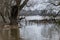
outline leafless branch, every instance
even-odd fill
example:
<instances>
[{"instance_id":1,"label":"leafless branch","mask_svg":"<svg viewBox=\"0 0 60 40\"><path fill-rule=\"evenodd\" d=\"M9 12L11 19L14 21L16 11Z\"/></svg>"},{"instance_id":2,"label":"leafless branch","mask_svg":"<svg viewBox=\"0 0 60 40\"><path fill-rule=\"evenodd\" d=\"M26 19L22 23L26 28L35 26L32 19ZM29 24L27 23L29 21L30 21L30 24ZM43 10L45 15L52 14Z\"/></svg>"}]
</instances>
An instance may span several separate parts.
<instances>
[{"instance_id":1,"label":"leafless branch","mask_svg":"<svg viewBox=\"0 0 60 40\"><path fill-rule=\"evenodd\" d=\"M29 0L25 0L19 7L19 11L20 10L26 5Z\"/></svg>"},{"instance_id":2,"label":"leafless branch","mask_svg":"<svg viewBox=\"0 0 60 40\"><path fill-rule=\"evenodd\" d=\"M19 6L22 0L14 0L16 1L16 5Z\"/></svg>"},{"instance_id":3,"label":"leafless branch","mask_svg":"<svg viewBox=\"0 0 60 40\"><path fill-rule=\"evenodd\" d=\"M60 1L57 5L53 3L49 3L52 4L55 6L59 6L60 5Z\"/></svg>"}]
</instances>

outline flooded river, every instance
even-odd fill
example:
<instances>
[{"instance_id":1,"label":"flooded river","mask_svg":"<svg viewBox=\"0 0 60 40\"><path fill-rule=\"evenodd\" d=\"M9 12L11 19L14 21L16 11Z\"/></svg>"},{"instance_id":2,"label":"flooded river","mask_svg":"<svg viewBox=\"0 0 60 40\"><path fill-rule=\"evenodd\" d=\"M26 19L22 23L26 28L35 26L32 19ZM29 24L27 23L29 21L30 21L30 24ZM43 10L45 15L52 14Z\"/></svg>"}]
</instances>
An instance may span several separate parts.
<instances>
[{"instance_id":1,"label":"flooded river","mask_svg":"<svg viewBox=\"0 0 60 40\"><path fill-rule=\"evenodd\" d=\"M51 22L50 23L46 21L47 22L42 22L38 20L34 21L31 20L31 21L23 19L23 20L20 21L20 27L21 25L20 32L20 36L22 39L23 40L60 40L60 26L58 24ZM38 19L39 19L39 18L38 17ZM34 20L35 20L35 19L34 18Z\"/></svg>"}]
</instances>

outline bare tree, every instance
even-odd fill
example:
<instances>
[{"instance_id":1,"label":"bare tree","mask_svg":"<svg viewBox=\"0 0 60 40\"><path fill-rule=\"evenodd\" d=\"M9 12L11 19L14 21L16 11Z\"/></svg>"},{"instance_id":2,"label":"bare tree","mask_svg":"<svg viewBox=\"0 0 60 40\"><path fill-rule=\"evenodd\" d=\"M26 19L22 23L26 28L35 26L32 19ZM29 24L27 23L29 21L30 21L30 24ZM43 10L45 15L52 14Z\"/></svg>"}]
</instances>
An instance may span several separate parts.
<instances>
[{"instance_id":1,"label":"bare tree","mask_svg":"<svg viewBox=\"0 0 60 40\"><path fill-rule=\"evenodd\" d=\"M16 26L17 24L17 21L18 11L21 11L24 6L26 5L29 0L24 0L24 1L21 5L21 1L23 0L14 0L16 1L16 5L12 6L11 8L11 12L10 21L11 31L11 35L12 33L13 35L15 39L15 40L19 40L18 34L19 36L19 30L18 29L12 29L12 27L15 28L14 27L18 28L18 26ZM11 26L11 25L16 25L14 26ZM14 33L14 32L15 32L16 33ZM14 35L15 34L15 37ZM13 39L12 38L12 40L13 40Z\"/></svg>"},{"instance_id":2,"label":"bare tree","mask_svg":"<svg viewBox=\"0 0 60 40\"><path fill-rule=\"evenodd\" d=\"M15 23L16 25L17 22L18 10L20 10L18 11L22 10L23 7L27 4L28 0L25 0L20 6L21 0L14 0L16 1L16 5L12 6L11 9L12 7L10 19L10 24L14 24Z\"/></svg>"},{"instance_id":3,"label":"bare tree","mask_svg":"<svg viewBox=\"0 0 60 40\"><path fill-rule=\"evenodd\" d=\"M1 5L4 5L1 7L2 11L1 9L2 12L0 14L2 17L5 24L7 19L5 19L5 17L6 15L4 14L7 14L10 21L10 23L8 24L10 28L11 34L11 39L9 40L20 40L19 37L19 30L17 21L17 17L19 13L17 12L20 11L21 11L25 5L26 5L29 0L24 0L22 4L21 5L22 0L14 0L16 3L16 5L11 6L12 0L5 0L7 1L3 0ZM0 0L0 1L1 1L2 0ZM3 9L2 10L2 8L3 8Z\"/></svg>"}]
</instances>

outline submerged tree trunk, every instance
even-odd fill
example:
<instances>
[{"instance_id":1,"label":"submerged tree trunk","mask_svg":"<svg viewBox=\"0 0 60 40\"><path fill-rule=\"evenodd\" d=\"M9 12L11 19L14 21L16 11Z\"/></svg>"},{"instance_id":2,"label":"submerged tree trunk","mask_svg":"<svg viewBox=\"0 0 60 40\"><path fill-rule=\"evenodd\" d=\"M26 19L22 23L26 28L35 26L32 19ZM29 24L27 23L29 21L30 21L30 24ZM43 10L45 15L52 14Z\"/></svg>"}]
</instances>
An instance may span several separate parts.
<instances>
[{"instance_id":1,"label":"submerged tree trunk","mask_svg":"<svg viewBox=\"0 0 60 40\"><path fill-rule=\"evenodd\" d=\"M11 26L10 31L11 29L11 40L20 40L19 37L20 39L19 35L20 37L19 32L19 30L18 25L9 25Z\"/></svg>"},{"instance_id":2,"label":"submerged tree trunk","mask_svg":"<svg viewBox=\"0 0 60 40\"><path fill-rule=\"evenodd\" d=\"M11 10L11 16L10 16L10 26L11 26L11 29L10 29L11 30L11 40L22 40L19 38L20 35L19 35L19 28L18 29L17 16L18 16L18 11L21 11L23 7L26 5L29 0L26 0L21 5L20 4L22 0L19 1L19 0L16 0L16 5L13 6L11 7L12 10ZM20 6L19 5L20 5Z\"/></svg>"},{"instance_id":3,"label":"submerged tree trunk","mask_svg":"<svg viewBox=\"0 0 60 40\"><path fill-rule=\"evenodd\" d=\"M18 11L18 7L16 5L11 7L12 8L11 12L10 21L10 25L11 29L10 27L11 33L11 40L19 40L19 30L17 20Z\"/></svg>"},{"instance_id":4,"label":"submerged tree trunk","mask_svg":"<svg viewBox=\"0 0 60 40\"><path fill-rule=\"evenodd\" d=\"M9 26L8 26L10 29L9 29L10 30L10 35L12 35L10 36L10 39L8 39L8 33L7 30L4 30L4 35L1 36L4 36L2 37L3 39L0 40L20 40L20 38L19 37L20 35L19 35L19 28L18 29L17 16L18 16L18 9L20 12L22 9L25 6L29 0L24 0L23 3L21 4L22 0L13 0L16 1L16 5L13 6L11 7L11 5L5 5L9 7L10 6L11 7L11 11L8 17L9 18L9 22L11 22L8 24ZM7 20L5 20L5 17L4 17L5 15L0 14L2 16L3 20L6 23ZM5 26L5 27L7 27L7 25L5 23L3 27ZM8 4L8 2L7 3ZM8 8L6 7L8 9ZM2 11L3 12L3 10ZM21 5L20 4L21 4ZM10 9L9 9L10 10ZM6 25L6 26L5 25ZM1 37L0 38L1 38Z\"/></svg>"}]
</instances>

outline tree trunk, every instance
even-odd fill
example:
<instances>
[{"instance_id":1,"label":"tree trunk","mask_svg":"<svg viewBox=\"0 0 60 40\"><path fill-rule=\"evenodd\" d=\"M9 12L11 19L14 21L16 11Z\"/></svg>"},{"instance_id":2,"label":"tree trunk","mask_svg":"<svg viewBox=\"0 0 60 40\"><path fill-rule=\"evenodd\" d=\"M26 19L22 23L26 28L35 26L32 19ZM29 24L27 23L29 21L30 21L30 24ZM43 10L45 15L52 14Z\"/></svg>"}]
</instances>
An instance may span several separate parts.
<instances>
[{"instance_id":1,"label":"tree trunk","mask_svg":"<svg viewBox=\"0 0 60 40\"><path fill-rule=\"evenodd\" d=\"M18 7L16 5L11 7L12 8L11 12L10 21L10 25L11 29L10 27L11 33L11 40L19 40L19 30L17 20L18 11Z\"/></svg>"},{"instance_id":2,"label":"tree trunk","mask_svg":"<svg viewBox=\"0 0 60 40\"><path fill-rule=\"evenodd\" d=\"M15 5L11 7L12 10L11 10L11 16L10 16L10 27L12 28L10 29L11 30L11 40L20 40L20 38L19 38L19 28L18 29L17 16L18 16L18 9L20 12L22 9L27 4L28 0L25 0L22 4L20 5L21 2L21 0L19 1L19 0L16 0L16 5ZM20 5L20 6L19 5Z\"/></svg>"},{"instance_id":3,"label":"tree trunk","mask_svg":"<svg viewBox=\"0 0 60 40\"><path fill-rule=\"evenodd\" d=\"M11 25L16 24L17 24L17 19L18 13L18 9L17 5L15 5L11 7L11 11L10 22Z\"/></svg>"}]
</instances>

